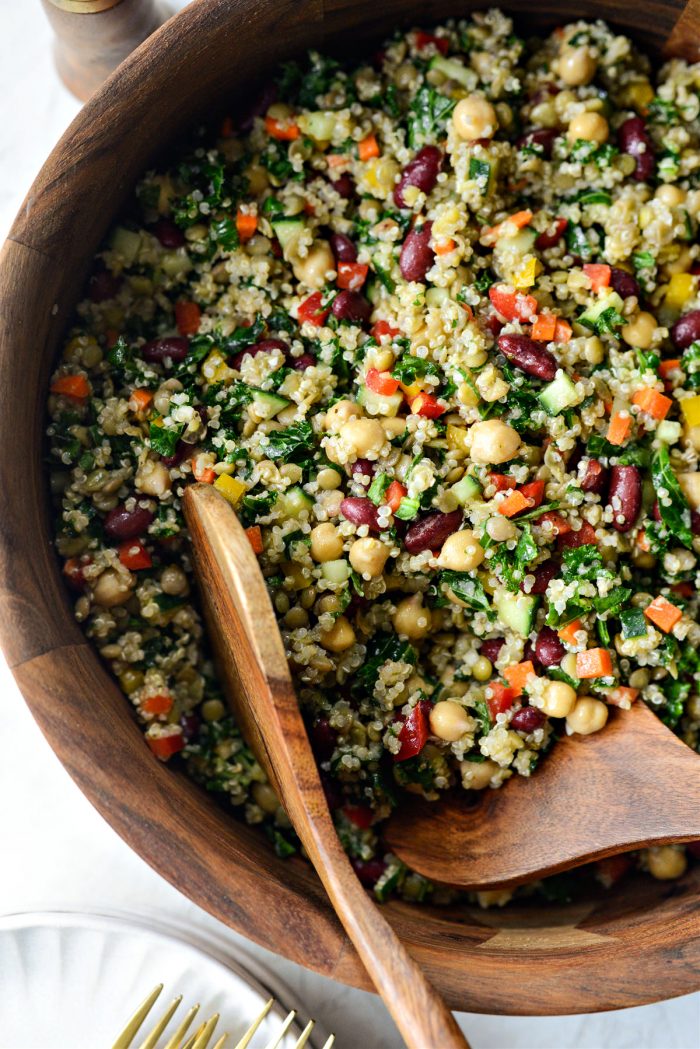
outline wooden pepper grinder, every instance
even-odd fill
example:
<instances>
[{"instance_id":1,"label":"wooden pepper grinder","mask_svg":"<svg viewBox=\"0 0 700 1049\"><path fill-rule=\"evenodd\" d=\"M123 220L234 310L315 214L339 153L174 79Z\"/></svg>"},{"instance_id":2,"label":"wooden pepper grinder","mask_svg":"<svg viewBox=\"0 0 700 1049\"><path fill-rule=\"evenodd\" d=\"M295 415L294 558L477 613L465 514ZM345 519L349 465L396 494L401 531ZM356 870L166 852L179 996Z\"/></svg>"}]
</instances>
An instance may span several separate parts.
<instances>
[{"instance_id":1,"label":"wooden pepper grinder","mask_svg":"<svg viewBox=\"0 0 700 1049\"><path fill-rule=\"evenodd\" d=\"M71 92L83 101L88 98L122 60L164 22L169 14L154 0L41 0L56 35L54 50L56 65L61 78Z\"/></svg>"}]
</instances>

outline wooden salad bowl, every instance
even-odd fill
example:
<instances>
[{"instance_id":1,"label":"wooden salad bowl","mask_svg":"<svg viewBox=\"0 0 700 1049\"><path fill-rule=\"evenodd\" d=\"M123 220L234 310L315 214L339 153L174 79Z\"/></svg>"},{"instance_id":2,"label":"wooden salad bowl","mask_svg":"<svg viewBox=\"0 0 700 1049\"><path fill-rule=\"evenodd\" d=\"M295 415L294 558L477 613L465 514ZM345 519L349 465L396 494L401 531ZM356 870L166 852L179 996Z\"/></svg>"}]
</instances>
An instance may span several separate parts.
<instances>
[{"instance_id":1,"label":"wooden salad bowl","mask_svg":"<svg viewBox=\"0 0 700 1049\"><path fill-rule=\"evenodd\" d=\"M337 980L368 989L370 984L311 867L301 859L279 860L259 831L245 825L181 773L154 761L125 699L76 624L54 553L43 440L48 379L56 348L78 298L95 250L134 182L159 150L211 104L225 106L262 79L268 67L308 48L367 44L399 26L423 25L486 3L348 0L194 0L123 63L77 117L47 161L27 197L2 252L0 273L0 635L8 662L41 729L75 781L117 832L160 874L221 921L265 947ZM391 901L384 912L417 960L454 1009L517 1014L562 1014L638 1005L700 989L700 866L676 882L661 882L642 875L589 900L568 905L525 903L500 909L442 908ZM621 4L613 0L540 3L536 20L527 0L511 0L502 6L520 16L521 31L560 24L567 17L607 17L646 47L660 49L681 16L683 4L675 0ZM699 38L688 15L679 37L689 49Z\"/></svg>"}]
</instances>

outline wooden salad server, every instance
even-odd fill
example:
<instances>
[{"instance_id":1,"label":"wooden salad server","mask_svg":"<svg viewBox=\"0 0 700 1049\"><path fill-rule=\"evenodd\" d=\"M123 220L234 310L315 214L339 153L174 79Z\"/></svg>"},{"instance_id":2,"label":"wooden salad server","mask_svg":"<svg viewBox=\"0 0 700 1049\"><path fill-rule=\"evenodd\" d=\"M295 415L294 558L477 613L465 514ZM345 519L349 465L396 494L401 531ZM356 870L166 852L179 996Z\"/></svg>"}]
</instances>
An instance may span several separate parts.
<instances>
[{"instance_id":1,"label":"wooden salad server","mask_svg":"<svg viewBox=\"0 0 700 1049\"><path fill-rule=\"evenodd\" d=\"M700 756L673 734L641 700L627 710L616 710L604 730L588 736L573 736L559 741L531 778L515 775L501 788L449 795L437 803L407 798L389 821L383 835L391 850L413 869L431 879L474 889L511 886L635 848L700 839Z\"/></svg>"},{"instance_id":2,"label":"wooden salad server","mask_svg":"<svg viewBox=\"0 0 700 1049\"><path fill-rule=\"evenodd\" d=\"M255 554L233 508L209 485L196 484L185 489L184 510L192 541L193 558L205 614L233 710L244 735L278 795L346 931L409 1049L468 1049L468 1044L449 1010L359 882L336 834L295 694L277 622Z\"/></svg>"}]
</instances>

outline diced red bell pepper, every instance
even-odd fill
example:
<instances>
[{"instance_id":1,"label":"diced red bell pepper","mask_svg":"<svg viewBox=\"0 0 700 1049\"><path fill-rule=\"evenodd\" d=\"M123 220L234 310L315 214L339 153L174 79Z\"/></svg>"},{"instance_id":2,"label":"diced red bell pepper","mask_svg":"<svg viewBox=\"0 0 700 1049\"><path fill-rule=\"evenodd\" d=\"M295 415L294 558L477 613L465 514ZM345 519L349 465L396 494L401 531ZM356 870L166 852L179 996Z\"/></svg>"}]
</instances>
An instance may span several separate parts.
<instances>
[{"instance_id":1,"label":"diced red bell pepper","mask_svg":"<svg viewBox=\"0 0 700 1049\"><path fill-rule=\"evenodd\" d=\"M534 296L515 291L512 287L504 284L494 284L489 290L489 298L495 309L507 320L511 321L515 320L528 321L538 312L538 301Z\"/></svg>"},{"instance_id":2,"label":"diced red bell pepper","mask_svg":"<svg viewBox=\"0 0 700 1049\"><path fill-rule=\"evenodd\" d=\"M582 527L577 531L571 530L565 534L559 534L558 541L560 548L576 548L585 545L597 545L598 542L595 530L588 522L583 522Z\"/></svg>"},{"instance_id":3,"label":"diced red bell pepper","mask_svg":"<svg viewBox=\"0 0 700 1049\"><path fill-rule=\"evenodd\" d=\"M494 485L498 493L499 492L509 490L515 488L515 482L512 477L498 473L493 472L489 474L489 482Z\"/></svg>"},{"instance_id":4,"label":"diced red bell pepper","mask_svg":"<svg viewBox=\"0 0 700 1049\"><path fill-rule=\"evenodd\" d=\"M629 855L623 854L619 854L610 857L606 857L596 862L595 868L598 879L601 881L605 888L611 888L623 878L633 868L633 862Z\"/></svg>"},{"instance_id":5,"label":"diced red bell pepper","mask_svg":"<svg viewBox=\"0 0 700 1049\"><path fill-rule=\"evenodd\" d=\"M184 336L197 334L201 321L201 312L200 308L196 303L189 301L183 301L175 303L175 315L176 325L180 334Z\"/></svg>"},{"instance_id":6,"label":"diced red bell pepper","mask_svg":"<svg viewBox=\"0 0 700 1049\"><path fill-rule=\"evenodd\" d=\"M373 325L370 331L370 335L378 342L380 342L382 337L387 336L391 336L392 338L400 334L400 330L392 327L387 320L380 319Z\"/></svg>"},{"instance_id":7,"label":"diced red bell pepper","mask_svg":"<svg viewBox=\"0 0 700 1049\"><path fill-rule=\"evenodd\" d=\"M445 38L441 38L418 29L415 36L415 45L418 50L422 50L432 44L439 50L442 55L446 55L449 48L449 41Z\"/></svg>"},{"instance_id":8,"label":"diced red bell pepper","mask_svg":"<svg viewBox=\"0 0 700 1049\"><path fill-rule=\"evenodd\" d=\"M543 525L547 522L551 524L553 531L556 536L562 536L572 531L572 529L567 520L561 515L553 511L549 511L537 518L535 523L539 525Z\"/></svg>"},{"instance_id":9,"label":"diced red bell pepper","mask_svg":"<svg viewBox=\"0 0 700 1049\"><path fill-rule=\"evenodd\" d=\"M139 539L133 539L121 543L118 548L118 554L120 562L128 569L132 571L136 571L146 569L152 567L152 560L150 555Z\"/></svg>"},{"instance_id":10,"label":"diced red bell pepper","mask_svg":"<svg viewBox=\"0 0 700 1049\"><path fill-rule=\"evenodd\" d=\"M168 714L172 708L173 704L173 700L172 696L165 694L158 694L147 697L140 705L141 712L155 715Z\"/></svg>"},{"instance_id":11,"label":"diced red bell pepper","mask_svg":"<svg viewBox=\"0 0 700 1049\"><path fill-rule=\"evenodd\" d=\"M608 264L585 263L583 266L583 271L589 279L593 291L596 292L610 285L611 275L611 268Z\"/></svg>"},{"instance_id":12,"label":"diced red bell pepper","mask_svg":"<svg viewBox=\"0 0 700 1049\"><path fill-rule=\"evenodd\" d=\"M516 697L514 689L508 687L499 681L489 683L489 687L492 692L492 696L488 701L489 712L492 721L495 721L498 714L506 712L512 707Z\"/></svg>"},{"instance_id":13,"label":"diced red bell pepper","mask_svg":"<svg viewBox=\"0 0 700 1049\"><path fill-rule=\"evenodd\" d=\"M85 587L86 581L84 575L84 569L92 560L88 557L83 556L79 558L75 557L67 559L63 567L63 572L69 585L74 589L80 591Z\"/></svg>"},{"instance_id":14,"label":"diced red bell pepper","mask_svg":"<svg viewBox=\"0 0 700 1049\"><path fill-rule=\"evenodd\" d=\"M385 493L385 499L392 512L396 512L407 493L406 487L398 481L394 480L388 487Z\"/></svg>"},{"instance_id":15,"label":"diced red bell pepper","mask_svg":"<svg viewBox=\"0 0 700 1049\"><path fill-rule=\"evenodd\" d=\"M447 407L442 405L433 395L424 392L421 392L410 401L411 414L418 415L433 419L438 418L447 411Z\"/></svg>"},{"instance_id":16,"label":"diced red bell pepper","mask_svg":"<svg viewBox=\"0 0 700 1049\"><path fill-rule=\"evenodd\" d=\"M399 386L398 380L394 379L389 371L381 371L374 368L369 368L366 374L365 381L367 388L381 395L388 396L394 394L397 390Z\"/></svg>"},{"instance_id":17,"label":"diced red bell pepper","mask_svg":"<svg viewBox=\"0 0 700 1049\"><path fill-rule=\"evenodd\" d=\"M429 716L431 705L428 700L420 700L412 710L404 722L398 736L400 744L400 750L394 755L393 760L399 762L413 758L421 752L427 741L430 734Z\"/></svg>"},{"instance_id":18,"label":"diced red bell pepper","mask_svg":"<svg viewBox=\"0 0 700 1049\"><path fill-rule=\"evenodd\" d=\"M365 282L369 269L368 265L355 262L337 262L337 286L342 289L356 291L361 289Z\"/></svg>"},{"instance_id":19,"label":"diced red bell pepper","mask_svg":"<svg viewBox=\"0 0 700 1049\"><path fill-rule=\"evenodd\" d=\"M691 598L695 592L694 586L689 582L684 581L674 584L670 587L671 591L685 598Z\"/></svg>"},{"instance_id":20,"label":"diced red bell pepper","mask_svg":"<svg viewBox=\"0 0 700 1049\"><path fill-rule=\"evenodd\" d=\"M518 491L529 501L531 508L538 507L543 502L545 487L545 480L537 480L518 487Z\"/></svg>"},{"instance_id":21,"label":"diced red bell pepper","mask_svg":"<svg viewBox=\"0 0 700 1049\"><path fill-rule=\"evenodd\" d=\"M371 826L373 819L373 810L367 806L361 805L357 806L349 805L345 805L342 811L348 820L361 829L366 829Z\"/></svg>"},{"instance_id":22,"label":"diced red bell pepper","mask_svg":"<svg viewBox=\"0 0 700 1049\"><path fill-rule=\"evenodd\" d=\"M319 327L323 325L330 312L330 306L323 307L322 302L322 292L316 291L298 306L298 317L299 323L310 322Z\"/></svg>"},{"instance_id":23,"label":"diced red bell pepper","mask_svg":"<svg viewBox=\"0 0 700 1049\"><path fill-rule=\"evenodd\" d=\"M559 217L551 228L539 234L535 242L535 247L539 250L543 250L555 246L561 239L568 225L568 219Z\"/></svg>"},{"instance_id":24,"label":"diced red bell pepper","mask_svg":"<svg viewBox=\"0 0 700 1049\"><path fill-rule=\"evenodd\" d=\"M159 736L146 736L146 740L148 745L156 757L162 761L166 761L184 748L185 744L184 735L180 732Z\"/></svg>"}]
</instances>

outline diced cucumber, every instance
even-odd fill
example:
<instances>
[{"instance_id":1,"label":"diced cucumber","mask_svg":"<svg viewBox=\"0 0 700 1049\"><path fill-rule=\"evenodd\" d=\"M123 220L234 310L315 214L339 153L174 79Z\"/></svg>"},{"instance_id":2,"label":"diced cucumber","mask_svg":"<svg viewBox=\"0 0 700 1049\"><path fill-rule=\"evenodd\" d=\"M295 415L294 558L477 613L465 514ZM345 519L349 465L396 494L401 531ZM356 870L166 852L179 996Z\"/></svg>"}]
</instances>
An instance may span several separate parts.
<instances>
[{"instance_id":1,"label":"diced cucumber","mask_svg":"<svg viewBox=\"0 0 700 1049\"><path fill-rule=\"evenodd\" d=\"M450 490L453 494L461 506L465 506L470 502L481 499L482 490L481 487L475 478L466 475L457 482L451 486Z\"/></svg>"},{"instance_id":2,"label":"diced cucumber","mask_svg":"<svg viewBox=\"0 0 700 1049\"><path fill-rule=\"evenodd\" d=\"M624 303L621 297L615 291L611 291L606 295L598 299L581 314L578 319L579 323L589 328L594 329L599 318L605 311L612 308L618 313L624 308Z\"/></svg>"},{"instance_id":3,"label":"diced cucumber","mask_svg":"<svg viewBox=\"0 0 700 1049\"><path fill-rule=\"evenodd\" d=\"M519 255L525 255L530 252L538 235L536 231L528 227L521 230L513 236L497 241L498 247L505 251Z\"/></svg>"},{"instance_id":4,"label":"diced cucumber","mask_svg":"<svg viewBox=\"0 0 700 1049\"><path fill-rule=\"evenodd\" d=\"M381 259L378 254L372 257L371 266L378 279L391 295L395 290L396 285L391 275L385 260Z\"/></svg>"},{"instance_id":5,"label":"diced cucumber","mask_svg":"<svg viewBox=\"0 0 700 1049\"><path fill-rule=\"evenodd\" d=\"M336 114L332 112L316 111L304 113L298 116L297 123L302 133L308 136L318 142L332 140L337 120Z\"/></svg>"},{"instance_id":6,"label":"diced cucumber","mask_svg":"<svg viewBox=\"0 0 700 1049\"><path fill-rule=\"evenodd\" d=\"M305 226L305 221L302 215L301 216L285 217L272 220L272 227L285 255L294 246Z\"/></svg>"},{"instance_id":7,"label":"diced cucumber","mask_svg":"<svg viewBox=\"0 0 700 1049\"><path fill-rule=\"evenodd\" d=\"M310 513L313 507L313 501L309 495L299 486L293 486L278 496L277 500L275 504L275 509L279 511L284 518L297 517L305 512Z\"/></svg>"},{"instance_id":8,"label":"diced cucumber","mask_svg":"<svg viewBox=\"0 0 700 1049\"><path fill-rule=\"evenodd\" d=\"M506 591L501 591L494 596L494 606L502 623L523 638L528 637L533 625L534 618L538 603L538 597L521 593L516 594Z\"/></svg>"},{"instance_id":9,"label":"diced cucumber","mask_svg":"<svg viewBox=\"0 0 700 1049\"><path fill-rule=\"evenodd\" d=\"M382 285L375 275L371 273L363 289L363 291L365 296L374 307L380 302L382 291Z\"/></svg>"},{"instance_id":10,"label":"diced cucumber","mask_svg":"<svg viewBox=\"0 0 700 1049\"><path fill-rule=\"evenodd\" d=\"M272 418L292 402L271 392L255 389L253 395L252 406L259 417L264 420L268 420Z\"/></svg>"},{"instance_id":11,"label":"diced cucumber","mask_svg":"<svg viewBox=\"0 0 700 1049\"><path fill-rule=\"evenodd\" d=\"M404 496L394 514L394 516L402 520L411 520L416 517L420 509L420 504L419 499Z\"/></svg>"},{"instance_id":12,"label":"diced cucumber","mask_svg":"<svg viewBox=\"0 0 700 1049\"><path fill-rule=\"evenodd\" d=\"M656 431L656 437L661 441L667 444L671 444L675 443L680 439L682 432L682 427L679 422L668 420L662 420L659 424Z\"/></svg>"},{"instance_id":13,"label":"diced cucumber","mask_svg":"<svg viewBox=\"0 0 700 1049\"><path fill-rule=\"evenodd\" d=\"M396 416L403 401L403 393L399 391L390 395L382 395L364 386L360 386L357 399L359 403L369 415L391 417Z\"/></svg>"},{"instance_id":14,"label":"diced cucumber","mask_svg":"<svg viewBox=\"0 0 700 1049\"><path fill-rule=\"evenodd\" d=\"M574 385L566 372L560 371L556 378L545 387L538 396L539 401L550 415L556 415L577 402L579 398Z\"/></svg>"},{"instance_id":15,"label":"diced cucumber","mask_svg":"<svg viewBox=\"0 0 700 1049\"><path fill-rule=\"evenodd\" d=\"M437 70L450 79L462 85L470 91L474 90L477 86L478 80L476 73L472 69L456 59L452 58L447 58L441 55L437 55L431 60L430 68Z\"/></svg>"},{"instance_id":16,"label":"diced cucumber","mask_svg":"<svg viewBox=\"0 0 700 1049\"><path fill-rule=\"evenodd\" d=\"M344 583L350 578L351 570L347 560L343 559L338 559L325 562L321 565L321 572L323 577L330 582L339 583Z\"/></svg>"},{"instance_id":17,"label":"diced cucumber","mask_svg":"<svg viewBox=\"0 0 700 1049\"><path fill-rule=\"evenodd\" d=\"M426 304L431 307L440 307L450 300L449 292L446 288L438 287L431 287L426 291L425 298Z\"/></svg>"},{"instance_id":18,"label":"diced cucumber","mask_svg":"<svg viewBox=\"0 0 700 1049\"><path fill-rule=\"evenodd\" d=\"M138 255L141 245L141 233L129 230L123 227L117 226L112 233L110 242L111 250L120 255L124 262L128 267L134 263Z\"/></svg>"},{"instance_id":19,"label":"diced cucumber","mask_svg":"<svg viewBox=\"0 0 700 1049\"><path fill-rule=\"evenodd\" d=\"M176 278L186 275L192 267L192 262L185 247L162 253L160 264L163 271L170 277Z\"/></svg>"},{"instance_id":20,"label":"diced cucumber","mask_svg":"<svg viewBox=\"0 0 700 1049\"><path fill-rule=\"evenodd\" d=\"M381 472L375 476L368 490L367 495L370 500L378 506L382 504L384 500L384 493L391 483L388 476L385 472Z\"/></svg>"}]
</instances>

